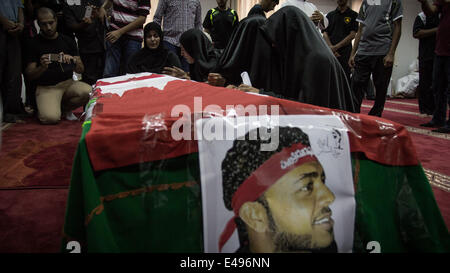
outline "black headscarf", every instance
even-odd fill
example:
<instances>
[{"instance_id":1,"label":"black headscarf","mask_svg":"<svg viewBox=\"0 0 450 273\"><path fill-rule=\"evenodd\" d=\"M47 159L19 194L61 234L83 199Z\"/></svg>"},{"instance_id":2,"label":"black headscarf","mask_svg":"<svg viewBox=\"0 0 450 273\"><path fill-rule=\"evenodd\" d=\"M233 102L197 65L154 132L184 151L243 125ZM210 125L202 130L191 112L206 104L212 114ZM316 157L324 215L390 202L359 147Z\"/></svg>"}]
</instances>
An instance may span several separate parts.
<instances>
[{"instance_id":1,"label":"black headscarf","mask_svg":"<svg viewBox=\"0 0 450 273\"><path fill-rule=\"evenodd\" d=\"M253 81L257 81L258 75L254 75L254 74L250 67L256 67L260 65L266 66L265 58L254 58L255 50L270 52L270 46L268 46L266 41L256 41L261 36L259 27L263 25L266 21L265 17L257 16L252 16L242 20L233 32L231 37L219 60L216 72L220 73L227 81L227 83L237 85L242 82L240 74L244 71L248 71L253 86Z\"/></svg>"},{"instance_id":2,"label":"black headscarf","mask_svg":"<svg viewBox=\"0 0 450 273\"><path fill-rule=\"evenodd\" d=\"M144 29L144 47L132 56L129 61L127 67L127 73L138 73L142 72L161 73L162 69L166 66L167 61L169 52L163 45L163 33L159 24L152 22L146 25ZM147 47L145 39L149 36L152 29L158 34L160 38L160 43L157 49L151 49Z\"/></svg>"},{"instance_id":3,"label":"black headscarf","mask_svg":"<svg viewBox=\"0 0 450 273\"><path fill-rule=\"evenodd\" d=\"M266 18L265 12L260 4L255 4L250 10L247 16L247 17L256 16L261 16L265 18Z\"/></svg>"},{"instance_id":4,"label":"black headscarf","mask_svg":"<svg viewBox=\"0 0 450 273\"><path fill-rule=\"evenodd\" d=\"M274 13L261 28L262 33L272 47L271 60L271 79L267 84L267 90L280 94L284 97L315 105L354 112L353 96L344 71L308 16L299 9L288 5ZM267 73L267 69L254 67L263 73Z\"/></svg>"},{"instance_id":5,"label":"black headscarf","mask_svg":"<svg viewBox=\"0 0 450 273\"><path fill-rule=\"evenodd\" d=\"M207 37L201 30L197 29L190 29L183 33L180 38L180 43L184 48L189 55L195 60L193 64L190 65L190 76L192 80L203 82L207 80L208 74L213 71L217 64L217 61L219 57L219 51L215 49L210 41Z\"/></svg>"}]
</instances>

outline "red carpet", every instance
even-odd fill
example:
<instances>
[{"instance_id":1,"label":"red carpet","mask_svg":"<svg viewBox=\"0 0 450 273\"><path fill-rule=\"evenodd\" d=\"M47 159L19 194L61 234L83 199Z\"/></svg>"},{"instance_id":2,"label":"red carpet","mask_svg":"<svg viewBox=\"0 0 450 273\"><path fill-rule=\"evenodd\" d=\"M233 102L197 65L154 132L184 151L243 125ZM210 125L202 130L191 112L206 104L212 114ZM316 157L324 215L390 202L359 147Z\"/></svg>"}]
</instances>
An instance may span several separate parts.
<instances>
[{"instance_id":1,"label":"red carpet","mask_svg":"<svg viewBox=\"0 0 450 273\"><path fill-rule=\"evenodd\" d=\"M68 193L68 189L37 189L33 190L0 190L0 253L8 252L19 253L56 253L60 251L60 247L62 235L66 203Z\"/></svg>"},{"instance_id":2,"label":"red carpet","mask_svg":"<svg viewBox=\"0 0 450 273\"><path fill-rule=\"evenodd\" d=\"M3 126L1 151L0 152L0 252L30 253L59 252L64 220L65 211L73 159L80 136L82 123L78 121L61 121L59 125L47 126L41 125L34 119L29 119L26 124L8 124Z\"/></svg>"},{"instance_id":3,"label":"red carpet","mask_svg":"<svg viewBox=\"0 0 450 273\"><path fill-rule=\"evenodd\" d=\"M0 189L11 188L49 188L60 187L67 188L70 182L70 175L71 167L74 155L81 132L81 122L67 121L62 121L59 125L47 126L41 125L36 121L31 119L25 124L15 124L3 132L3 138L0 155Z\"/></svg>"}]
</instances>

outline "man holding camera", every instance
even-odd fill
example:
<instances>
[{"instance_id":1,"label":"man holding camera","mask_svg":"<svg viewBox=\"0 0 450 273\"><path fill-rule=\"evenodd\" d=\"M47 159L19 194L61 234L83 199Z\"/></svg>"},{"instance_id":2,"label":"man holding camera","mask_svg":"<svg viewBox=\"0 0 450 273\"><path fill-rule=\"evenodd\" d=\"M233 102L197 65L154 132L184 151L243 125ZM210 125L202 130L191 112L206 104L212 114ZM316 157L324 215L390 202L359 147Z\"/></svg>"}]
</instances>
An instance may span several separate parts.
<instances>
[{"instance_id":1,"label":"man holding camera","mask_svg":"<svg viewBox=\"0 0 450 273\"><path fill-rule=\"evenodd\" d=\"M37 13L37 18L40 29L40 34L31 41L28 49L29 55L28 64L25 71L26 76L31 80L35 80L37 85L36 94L36 99L38 111L38 117L42 124L55 124L59 122L62 113L69 119L73 120L74 117L71 111L81 106L85 105L88 101L91 90L91 86L83 82L73 80L73 72L79 73L83 73L84 67L79 55L75 42L70 38L57 32L57 18L55 14L51 9L45 8L40 8Z\"/></svg>"}]
</instances>

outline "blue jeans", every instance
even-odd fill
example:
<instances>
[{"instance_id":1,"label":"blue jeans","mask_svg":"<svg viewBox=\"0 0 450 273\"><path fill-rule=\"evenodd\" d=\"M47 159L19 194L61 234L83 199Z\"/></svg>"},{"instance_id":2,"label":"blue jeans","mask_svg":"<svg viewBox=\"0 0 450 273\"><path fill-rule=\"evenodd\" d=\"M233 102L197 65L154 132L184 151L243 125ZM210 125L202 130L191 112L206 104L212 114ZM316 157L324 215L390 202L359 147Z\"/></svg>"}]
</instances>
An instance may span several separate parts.
<instances>
[{"instance_id":1,"label":"blue jeans","mask_svg":"<svg viewBox=\"0 0 450 273\"><path fill-rule=\"evenodd\" d=\"M181 56L181 48L170 43L166 41L163 42L163 43L166 48L170 51L174 52L179 58L181 64L181 68L186 72L189 72L189 64L183 56Z\"/></svg>"},{"instance_id":2,"label":"blue jeans","mask_svg":"<svg viewBox=\"0 0 450 273\"><path fill-rule=\"evenodd\" d=\"M129 38L125 36L123 36L114 43L110 43L109 41L105 41L106 46L105 67L103 73L103 78L113 77L125 74L125 69L129 59L134 54L141 49L143 43Z\"/></svg>"},{"instance_id":3,"label":"blue jeans","mask_svg":"<svg viewBox=\"0 0 450 273\"><path fill-rule=\"evenodd\" d=\"M445 122L447 109L447 104L450 104L450 56L435 56L434 66L433 71L433 91L435 103L435 110L433 114L432 122L436 123L440 123ZM450 126L450 117L447 121L446 126Z\"/></svg>"}]
</instances>

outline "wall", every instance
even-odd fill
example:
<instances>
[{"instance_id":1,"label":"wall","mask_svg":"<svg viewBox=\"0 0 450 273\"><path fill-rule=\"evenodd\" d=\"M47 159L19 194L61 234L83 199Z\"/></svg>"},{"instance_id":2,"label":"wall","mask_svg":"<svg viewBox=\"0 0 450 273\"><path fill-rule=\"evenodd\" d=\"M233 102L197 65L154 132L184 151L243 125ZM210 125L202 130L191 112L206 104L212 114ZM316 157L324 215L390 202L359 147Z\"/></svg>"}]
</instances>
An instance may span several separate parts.
<instances>
[{"instance_id":1,"label":"wall","mask_svg":"<svg viewBox=\"0 0 450 273\"><path fill-rule=\"evenodd\" d=\"M217 4L216 0L200 0L202 11L202 23L204 18L205 17L208 10L213 8L217 6ZM155 13L158 6L158 0L151 0L151 9L150 14L147 18L147 22L151 22L153 19L154 13ZM227 4L230 4L230 0L228 1L229 3Z\"/></svg>"}]
</instances>

